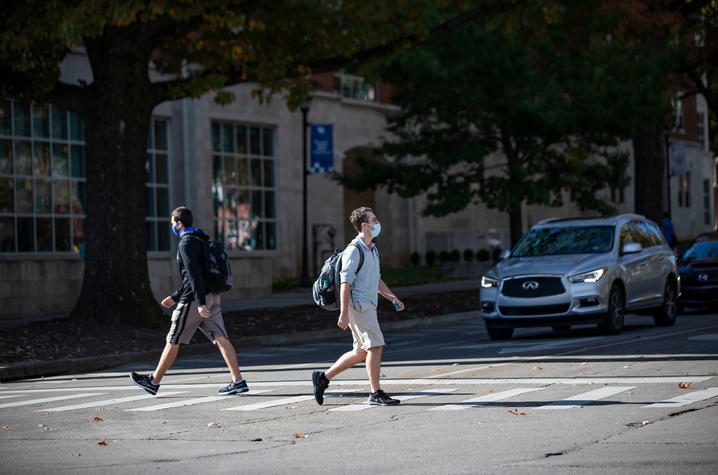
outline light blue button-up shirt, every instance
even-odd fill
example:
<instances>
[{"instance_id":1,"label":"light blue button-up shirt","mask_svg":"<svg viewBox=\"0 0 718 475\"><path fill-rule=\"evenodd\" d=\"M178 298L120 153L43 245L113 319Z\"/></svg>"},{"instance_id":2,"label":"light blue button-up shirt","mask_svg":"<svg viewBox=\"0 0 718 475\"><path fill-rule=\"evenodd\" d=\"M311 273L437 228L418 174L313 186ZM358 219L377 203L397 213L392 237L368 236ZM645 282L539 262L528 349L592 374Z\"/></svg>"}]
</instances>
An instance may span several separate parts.
<instances>
[{"instance_id":1,"label":"light blue button-up shirt","mask_svg":"<svg viewBox=\"0 0 718 475\"><path fill-rule=\"evenodd\" d=\"M380 278L380 267L378 250L374 244L371 244L371 248L364 243L359 235L350 243L358 246L348 246L342 254L342 268L340 272L340 284L346 283L350 284L352 300L358 302L371 305L375 310L378 303L378 285ZM364 252L364 261L361 268L357 274L357 270L360 260L359 252Z\"/></svg>"}]
</instances>

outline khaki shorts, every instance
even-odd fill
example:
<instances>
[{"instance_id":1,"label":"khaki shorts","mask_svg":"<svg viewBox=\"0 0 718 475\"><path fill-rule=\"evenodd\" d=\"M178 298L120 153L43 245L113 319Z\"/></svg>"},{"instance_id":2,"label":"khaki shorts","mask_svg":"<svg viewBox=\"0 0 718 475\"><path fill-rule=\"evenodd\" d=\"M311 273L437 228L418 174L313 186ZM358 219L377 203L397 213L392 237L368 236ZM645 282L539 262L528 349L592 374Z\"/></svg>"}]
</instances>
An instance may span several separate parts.
<instances>
[{"instance_id":1,"label":"khaki shorts","mask_svg":"<svg viewBox=\"0 0 718 475\"><path fill-rule=\"evenodd\" d=\"M188 344L198 328L214 343L217 336L228 337L222 317L221 300L220 296L215 294L206 294L206 306L212 315L205 319L199 314L197 302L185 303L179 302L173 312L171 327L167 335L166 340L171 344Z\"/></svg>"},{"instance_id":2,"label":"khaki shorts","mask_svg":"<svg viewBox=\"0 0 718 475\"><path fill-rule=\"evenodd\" d=\"M378 323L377 313L375 308L368 304L360 302L352 301L349 306L349 328L351 329L353 337L353 347L355 351L366 351L371 348L385 345L384 338Z\"/></svg>"}]
</instances>

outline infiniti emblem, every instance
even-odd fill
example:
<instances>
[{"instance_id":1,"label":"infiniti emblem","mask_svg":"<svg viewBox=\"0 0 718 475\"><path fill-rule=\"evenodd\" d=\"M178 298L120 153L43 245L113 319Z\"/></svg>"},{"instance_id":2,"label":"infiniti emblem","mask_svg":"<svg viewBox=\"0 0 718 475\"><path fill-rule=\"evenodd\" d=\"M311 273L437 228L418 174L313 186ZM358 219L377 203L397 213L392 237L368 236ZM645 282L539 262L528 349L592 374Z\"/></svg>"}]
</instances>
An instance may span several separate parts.
<instances>
[{"instance_id":1,"label":"infiniti emblem","mask_svg":"<svg viewBox=\"0 0 718 475\"><path fill-rule=\"evenodd\" d=\"M708 279L708 274L703 273L698 275L698 280L701 281L707 281Z\"/></svg>"},{"instance_id":2,"label":"infiniti emblem","mask_svg":"<svg viewBox=\"0 0 718 475\"><path fill-rule=\"evenodd\" d=\"M539 288L539 283L535 281L527 281L522 284L522 288L526 290L535 290Z\"/></svg>"}]
</instances>

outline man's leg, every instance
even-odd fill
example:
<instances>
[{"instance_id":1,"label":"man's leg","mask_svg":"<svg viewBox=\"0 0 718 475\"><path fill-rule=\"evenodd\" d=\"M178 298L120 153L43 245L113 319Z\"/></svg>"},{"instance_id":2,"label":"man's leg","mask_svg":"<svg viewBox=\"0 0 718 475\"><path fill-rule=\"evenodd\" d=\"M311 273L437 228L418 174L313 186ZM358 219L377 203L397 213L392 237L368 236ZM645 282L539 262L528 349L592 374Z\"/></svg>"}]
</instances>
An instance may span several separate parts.
<instances>
[{"instance_id":1,"label":"man's leg","mask_svg":"<svg viewBox=\"0 0 718 475\"><path fill-rule=\"evenodd\" d=\"M232 379L233 382L237 382L243 379L238 364L237 355L235 349L231 343L226 337L220 336L215 336L215 344L219 349L231 373Z\"/></svg>"},{"instance_id":2,"label":"man's leg","mask_svg":"<svg viewBox=\"0 0 718 475\"><path fill-rule=\"evenodd\" d=\"M179 344L172 344L167 342L159 361L157 366L153 374L153 379L155 384L159 384L164 375L174 362L177 356L179 348Z\"/></svg>"},{"instance_id":3,"label":"man's leg","mask_svg":"<svg viewBox=\"0 0 718 475\"><path fill-rule=\"evenodd\" d=\"M360 362L367 358L367 352L360 350L353 350L343 354L324 374L327 379L331 380L340 373Z\"/></svg>"},{"instance_id":4,"label":"man's leg","mask_svg":"<svg viewBox=\"0 0 718 475\"><path fill-rule=\"evenodd\" d=\"M366 367L370 382L371 392L374 393L380 389L380 376L381 362L383 346L368 348L368 354L366 360Z\"/></svg>"}]
</instances>

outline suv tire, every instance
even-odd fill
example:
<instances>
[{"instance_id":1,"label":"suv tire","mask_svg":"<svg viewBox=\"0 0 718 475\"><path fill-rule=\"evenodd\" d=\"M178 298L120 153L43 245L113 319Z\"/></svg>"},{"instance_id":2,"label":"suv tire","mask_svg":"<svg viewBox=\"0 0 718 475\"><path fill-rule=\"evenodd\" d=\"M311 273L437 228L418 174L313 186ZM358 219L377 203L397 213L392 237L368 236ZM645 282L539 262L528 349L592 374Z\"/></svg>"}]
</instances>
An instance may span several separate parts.
<instances>
[{"instance_id":1,"label":"suv tire","mask_svg":"<svg viewBox=\"0 0 718 475\"><path fill-rule=\"evenodd\" d=\"M676 320L678 312L677 293L676 282L670 278L666 283L664 291L664 298L663 305L655 310L653 313L654 322L659 326L669 326L674 324Z\"/></svg>"},{"instance_id":2,"label":"suv tire","mask_svg":"<svg viewBox=\"0 0 718 475\"><path fill-rule=\"evenodd\" d=\"M492 340L506 340L510 339L513 333L514 329L512 328L498 328L487 326L486 328L489 336Z\"/></svg>"},{"instance_id":3,"label":"suv tire","mask_svg":"<svg viewBox=\"0 0 718 475\"><path fill-rule=\"evenodd\" d=\"M624 325L625 309L625 298L623 290L621 286L615 283L614 283L610 289L608 301L608 309L605 321L597 326L602 333L609 334L619 334L622 330Z\"/></svg>"}]
</instances>

